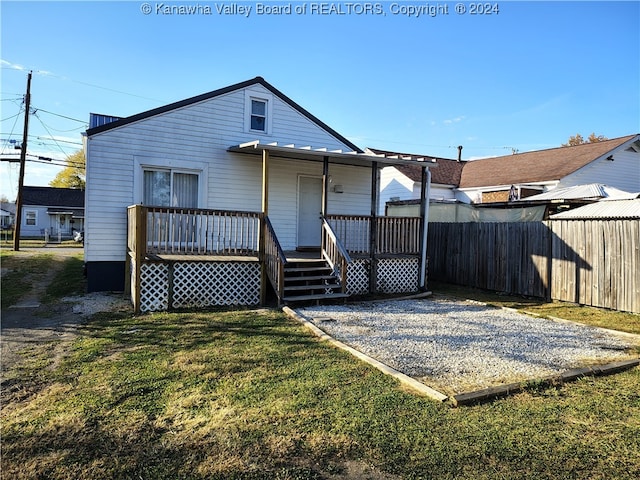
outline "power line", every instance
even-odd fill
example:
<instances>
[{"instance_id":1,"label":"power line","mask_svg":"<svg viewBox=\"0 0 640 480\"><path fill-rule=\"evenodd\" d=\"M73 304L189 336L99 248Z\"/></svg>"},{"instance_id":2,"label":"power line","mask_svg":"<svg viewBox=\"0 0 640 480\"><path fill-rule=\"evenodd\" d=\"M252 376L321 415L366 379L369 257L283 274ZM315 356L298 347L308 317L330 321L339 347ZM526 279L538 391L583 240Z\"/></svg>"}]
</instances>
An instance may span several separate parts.
<instances>
[{"instance_id":1,"label":"power line","mask_svg":"<svg viewBox=\"0 0 640 480\"><path fill-rule=\"evenodd\" d=\"M36 110L56 116L63 118L81 123L82 123L86 125L89 123L85 120L80 120L70 117L52 112L39 108L35 107Z\"/></svg>"},{"instance_id":2,"label":"power line","mask_svg":"<svg viewBox=\"0 0 640 480\"><path fill-rule=\"evenodd\" d=\"M3 122L11 119L14 118L18 117L22 112L20 110L20 112L10 117L8 117L4 119L0 120L0 122Z\"/></svg>"},{"instance_id":3,"label":"power line","mask_svg":"<svg viewBox=\"0 0 640 480\"><path fill-rule=\"evenodd\" d=\"M83 144L79 142L74 142L66 140L56 139L58 142L65 143L66 143L74 145L82 146ZM53 138L49 138L38 136L34 137L39 140L54 140Z\"/></svg>"},{"instance_id":4,"label":"power line","mask_svg":"<svg viewBox=\"0 0 640 480\"><path fill-rule=\"evenodd\" d=\"M9 134L9 138L10 140L13 135L14 130L17 123L18 118L21 112L21 111L15 116L16 119L11 129L11 133ZM5 147L4 145L1 151L0 149L0 153L4 152L6 144ZM22 110L22 106L19 109ZM8 141L7 144L9 143Z\"/></svg>"},{"instance_id":5,"label":"power line","mask_svg":"<svg viewBox=\"0 0 640 480\"><path fill-rule=\"evenodd\" d=\"M39 120L41 124L49 134L51 138L55 144L65 156L67 154L55 139L51 133L48 128L37 113L38 112L34 112L34 116Z\"/></svg>"}]
</instances>

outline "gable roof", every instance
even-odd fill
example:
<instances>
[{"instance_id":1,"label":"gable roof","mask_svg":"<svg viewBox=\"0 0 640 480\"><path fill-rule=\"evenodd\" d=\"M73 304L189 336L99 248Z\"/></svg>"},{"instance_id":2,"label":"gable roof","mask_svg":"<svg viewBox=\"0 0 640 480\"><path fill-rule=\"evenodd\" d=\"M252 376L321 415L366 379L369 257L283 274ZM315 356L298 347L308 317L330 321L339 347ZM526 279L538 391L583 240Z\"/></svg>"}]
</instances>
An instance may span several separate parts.
<instances>
[{"instance_id":1,"label":"gable roof","mask_svg":"<svg viewBox=\"0 0 640 480\"><path fill-rule=\"evenodd\" d=\"M29 186L24 186L22 196L22 205L56 207L67 207L84 208L84 190L76 189L60 188Z\"/></svg>"},{"instance_id":2,"label":"gable roof","mask_svg":"<svg viewBox=\"0 0 640 480\"><path fill-rule=\"evenodd\" d=\"M123 126L138 121L210 99L257 84L261 85L294 109L346 145L350 148L359 153L364 153L361 149L320 120L259 76L252 79L225 87L206 93L143 112L124 118L110 117L117 120L96 126L87 130L87 136L89 136ZM100 117L107 117L101 114Z\"/></svg>"},{"instance_id":3,"label":"gable roof","mask_svg":"<svg viewBox=\"0 0 640 480\"><path fill-rule=\"evenodd\" d=\"M592 162L609 152L639 136L635 134L627 136L599 142L582 144L575 146L563 147L478 160L466 162L462 173L459 188L518 184L559 180Z\"/></svg>"},{"instance_id":4,"label":"gable roof","mask_svg":"<svg viewBox=\"0 0 640 480\"><path fill-rule=\"evenodd\" d=\"M14 216L16 208L15 207L15 203L5 202L0 202L0 210L1 210L8 213Z\"/></svg>"},{"instance_id":5,"label":"gable roof","mask_svg":"<svg viewBox=\"0 0 640 480\"><path fill-rule=\"evenodd\" d=\"M408 154L389 151L372 148L367 149L377 155L382 155L385 157L396 157L404 158L416 161L420 159L427 160L435 160L437 167L431 170L431 184L451 185L458 186L465 162L452 159L434 157L426 155ZM415 182L421 182L421 166L417 165L394 165L397 169L411 180Z\"/></svg>"}]
</instances>

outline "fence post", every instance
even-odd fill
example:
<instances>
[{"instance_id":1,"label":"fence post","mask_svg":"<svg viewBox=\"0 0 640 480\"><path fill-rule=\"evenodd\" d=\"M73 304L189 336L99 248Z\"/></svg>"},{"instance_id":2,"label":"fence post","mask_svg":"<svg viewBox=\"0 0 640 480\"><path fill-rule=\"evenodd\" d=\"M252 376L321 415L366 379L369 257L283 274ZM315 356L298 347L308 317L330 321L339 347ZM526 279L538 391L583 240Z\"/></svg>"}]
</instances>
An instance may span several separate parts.
<instances>
[{"instance_id":1,"label":"fence post","mask_svg":"<svg viewBox=\"0 0 640 480\"><path fill-rule=\"evenodd\" d=\"M545 297L546 302L551 302L552 298L552 289L553 269L552 271L553 263L553 227L554 221L551 220L543 221L543 222L547 227L547 233L548 237L546 245L547 250L546 261L547 261L546 270L547 280L546 278L547 291Z\"/></svg>"}]
</instances>

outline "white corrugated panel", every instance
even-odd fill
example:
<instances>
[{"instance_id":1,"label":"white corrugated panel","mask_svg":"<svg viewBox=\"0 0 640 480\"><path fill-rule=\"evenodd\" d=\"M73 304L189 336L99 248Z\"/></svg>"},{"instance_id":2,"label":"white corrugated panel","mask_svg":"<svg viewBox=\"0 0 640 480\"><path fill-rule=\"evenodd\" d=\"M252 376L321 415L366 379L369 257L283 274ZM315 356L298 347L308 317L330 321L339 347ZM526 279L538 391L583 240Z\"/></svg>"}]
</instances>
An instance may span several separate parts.
<instances>
[{"instance_id":1,"label":"white corrugated panel","mask_svg":"<svg viewBox=\"0 0 640 480\"><path fill-rule=\"evenodd\" d=\"M523 200L558 200L581 199L630 199L634 198L638 195L634 193L629 193L610 186L598 183L580 185L563 188L554 189L547 192L524 198Z\"/></svg>"},{"instance_id":2,"label":"white corrugated panel","mask_svg":"<svg viewBox=\"0 0 640 480\"><path fill-rule=\"evenodd\" d=\"M553 215L549 218L555 220L584 219L640 219L640 199L635 199L631 200L617 200L601 201L564 212Z\"/></svg>"}]
</instances>

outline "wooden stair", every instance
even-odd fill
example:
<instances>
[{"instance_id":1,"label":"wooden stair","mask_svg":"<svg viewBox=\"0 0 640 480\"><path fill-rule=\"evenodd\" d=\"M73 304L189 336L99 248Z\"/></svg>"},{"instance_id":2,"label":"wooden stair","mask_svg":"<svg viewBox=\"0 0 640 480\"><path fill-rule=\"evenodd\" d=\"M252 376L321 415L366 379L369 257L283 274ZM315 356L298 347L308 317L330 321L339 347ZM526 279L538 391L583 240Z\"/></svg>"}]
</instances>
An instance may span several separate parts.
<instances>
[{"instance_id":1,"label":"wooden stair","mask_svg":"<svg viewBox=\"0 0 640 480\"><path fill-rule=\"evenodd\" d=\"M288 261L284 268L284 294L282 300L285 303L298 302L343 299L350 295L341 292L340 278L333 274L332 269L324 259L296 259Z\"/></svg>"}]
</instances>

